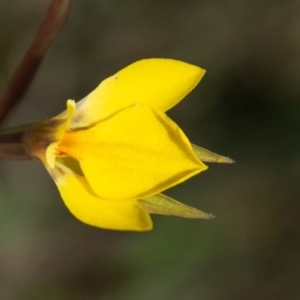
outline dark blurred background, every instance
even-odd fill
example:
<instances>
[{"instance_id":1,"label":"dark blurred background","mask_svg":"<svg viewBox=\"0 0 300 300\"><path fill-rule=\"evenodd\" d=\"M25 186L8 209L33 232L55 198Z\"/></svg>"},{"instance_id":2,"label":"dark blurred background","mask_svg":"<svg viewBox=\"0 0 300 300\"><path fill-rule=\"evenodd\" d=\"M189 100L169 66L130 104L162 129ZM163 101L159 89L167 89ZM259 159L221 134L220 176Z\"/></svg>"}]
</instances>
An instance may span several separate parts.
<instances>
[{"instance_id":1,"label":"dark blurred background","mask_svg":"<svg viewBox=\"0 0 300 300\"><path fill-rule=\"evenodd\" d=\"M50 117L63 110L67 98L81 99L103 79L130 63L144 57L167 57L180 59L204 67L208 71L200 85L179 105L170 112L170 116L179 124L194 143L231 157L238 162L234 165L211 165L208 171L169 191L168 194L186 203L215 214L218 218L208 221L187 220L178 218L154 216L155 229L148 233L115 232L90 228L74 219L65 207L52 180L38 162L0 161L0 299L73 299L141 299L230 300L234 299L253 300L300 299L300 227L299 223L300 165L300 4L298 0L276 1L202 0L169 1L155 0L92 0L86 1L74 0L66 26L50 50L22 103L9 118L7 126L31 122ZM0 91L2 91L32 38L49 2L45 0L2 0L0 6Z\"/></svg>"}]
</instances>

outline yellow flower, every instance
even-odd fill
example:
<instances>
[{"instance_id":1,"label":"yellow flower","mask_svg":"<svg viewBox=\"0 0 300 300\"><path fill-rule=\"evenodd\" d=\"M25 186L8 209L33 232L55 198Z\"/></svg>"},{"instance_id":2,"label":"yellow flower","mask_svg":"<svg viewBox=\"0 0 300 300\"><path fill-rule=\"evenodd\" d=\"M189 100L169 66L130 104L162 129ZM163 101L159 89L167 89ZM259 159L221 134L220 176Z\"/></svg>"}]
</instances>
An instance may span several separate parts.
<instances>
[{"instance_id":1,"label":"yellow flower","mask_svg":"<svg viewBox=\"0 0 300 300\"><path fill-rule=\"evenodd\" d=\"M169 59L144 59L130 65L103 81L94 91L77 103L72 100L67 100L67 110L53 118L33 125L26 131L23 141L27 153L41 160L54 180L66 205L72 214L83 222L93 226L110 229L143 231L152 229L151 213L164 214L192 218L208 218L212 216L176 201L160 193L207 169L206 165L201 161L230 162L227 158L218 155L202 148L192 145L182 131L164 112L180 101L198 84L205 72L202 68L182 62Z\"/></svg>"}]
</instances>

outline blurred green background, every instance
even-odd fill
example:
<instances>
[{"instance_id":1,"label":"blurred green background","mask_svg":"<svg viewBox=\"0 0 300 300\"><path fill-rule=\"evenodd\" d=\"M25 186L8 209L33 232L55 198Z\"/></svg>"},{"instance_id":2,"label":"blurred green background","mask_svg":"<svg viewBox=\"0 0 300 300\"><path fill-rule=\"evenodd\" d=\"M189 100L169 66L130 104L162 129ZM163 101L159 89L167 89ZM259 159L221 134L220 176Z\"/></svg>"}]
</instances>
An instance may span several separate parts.
<instances>
[{"instance_id":1,"label":"blurred green background","mask_svg":"<svg viewBox=\"0 0 300 300\"><path fill-rule=\"evenodd\" d=\"M81 99L103 79L130 63L144 57L167 57L180 59L204 67L208 71L200 85L179 105L170 112L170 116L179 124L194 143L231 157L238 162L234 165L211 165L208 171L169 191L168 194L186 203L215 214L218 218L208 221L200 221L154 216L155 229L148 233L117 232L101 230L86 226L73 218L65 207L52 180L38 162L0 161L0 299L118 299L253 300L300 299L300 227L299 223L300 163L300 4L298 0L276 1L202 0L169 1L155 0L88 0L74 0L66 25L49 52L23 101L9 118L7 126L36 121L54 115L64 109L66 98ZM49 2L45 0L2 0L0 4L0 86L1 92L32 38Z\"/></svg>"}]
</instances>

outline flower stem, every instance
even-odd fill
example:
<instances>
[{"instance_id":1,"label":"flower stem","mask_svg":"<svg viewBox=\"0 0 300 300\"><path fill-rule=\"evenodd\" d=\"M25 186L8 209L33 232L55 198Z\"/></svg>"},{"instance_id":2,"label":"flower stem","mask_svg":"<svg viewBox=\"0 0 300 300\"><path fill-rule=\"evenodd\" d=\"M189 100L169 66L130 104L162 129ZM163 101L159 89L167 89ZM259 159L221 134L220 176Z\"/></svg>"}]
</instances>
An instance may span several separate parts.
<instances>
[{"instance_id":1,"label":"flower stem","mask_svg":"<svg viewBox=\"0 0 300 300\"><path fill-rule=\"evenodd\" d=\"M17 127L1 130L0 131L0 159L12 159L25 160L32 159L32 157L28 155L23 141L24 139L24 134L29 127L31 127L31 125L23 125Z\"/></svg>"},{"instance_id":2,"label":"flower stem","mask_svg":"<svg viewBox=\"0 0 300 300\"><path fill-rule=\"evenodd\" d=\"M65 21L69 8L71 0L52 0L41 23L37 33L30 46L10 80L0 100L0 124L2 124L4 120L20 100L25 93L29 86L39 66L49 47L57 35Z\"/></svg>"}]
</instances>

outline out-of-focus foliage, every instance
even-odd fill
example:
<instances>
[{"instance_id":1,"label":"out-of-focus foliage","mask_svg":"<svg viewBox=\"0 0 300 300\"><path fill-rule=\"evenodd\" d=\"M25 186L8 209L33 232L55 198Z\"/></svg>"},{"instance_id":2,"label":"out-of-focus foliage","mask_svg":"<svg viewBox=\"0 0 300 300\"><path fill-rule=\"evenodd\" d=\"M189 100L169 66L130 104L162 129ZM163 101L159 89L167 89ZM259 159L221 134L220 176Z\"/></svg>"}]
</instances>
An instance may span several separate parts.
<instances>
[{"instance_id":1,"label":"out-of-focus foliage","mask_svg":"<svg viewBox=\"0 0 300 300\"><path fill-rule=\"evenodd\" d=\"M46 58L23 102L11 117L7 125L31 122L51 116L63 109L66 98L80 99L100 81L129 63L144 57L172 57L200 65L207 69L207 74L197 89L170 114L195 143L233 157L238 164L228 166L212 165L209 171L170 191L171 195L189 204L214 213L218 217L210 222L157 217L154 231L142 234L101 231L79 223L70 216L60 200L54 185L38 162L1 162L0 227L0 299L189 299L221 300L232 299L299 299L300 249L299 229L300 113L300 35L300 6L297 0L279 1L171 1L150 0L135 1L91 0L86 1L74 1L67 24ZM14 0L0 2L0 85L1 91L29 43L48 1L29 1Z\"/></svg>"}]
</instances>

